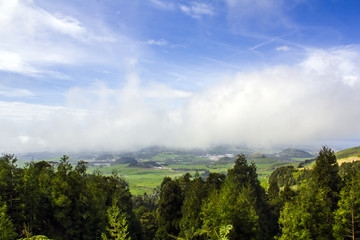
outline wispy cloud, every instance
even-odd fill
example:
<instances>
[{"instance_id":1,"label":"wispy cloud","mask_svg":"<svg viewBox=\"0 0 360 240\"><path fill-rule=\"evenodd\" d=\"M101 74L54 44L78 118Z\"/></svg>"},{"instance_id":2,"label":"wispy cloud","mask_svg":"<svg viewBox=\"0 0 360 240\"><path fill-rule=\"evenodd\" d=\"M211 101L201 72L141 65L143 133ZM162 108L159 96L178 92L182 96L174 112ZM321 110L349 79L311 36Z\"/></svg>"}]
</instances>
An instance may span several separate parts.
<instances>
[{"instance_id":1,"label":"wispy cloud","mask_svg":"<svg viewBox=\"0 0 360 240\"><path fill-rule=\"evenodd\" d=\"M163 39L157 40L149 39L148 41L144 42L145 44L149 45L164 46L168 45L168 42L167 41Z\"/></svg>"},{"instance_id":2,"label":"wispy cloud","mask_svg":"<svg viewBox=\"0 0 360 240\"><path fill-rule=\"evenodd\" d=\"M263 46L267 45L276 41L279 40L279 37L274 37L276 38L272 38L270 39L255 45L256 46L251 47L250 50L255 50Z\"/></svg>"},{"instance_id":3,"label":"wispy cloud","mask_svg":"<svg viewBox=\"0 0 360 240\"><path fill-rule=\"evenodd\" d=\"M215 15L215 11L211 4L203 2L198 2L194 1L186 4L184 3L170 3L160 0L150 0L155 6L165 10L169 10L172 11L177 10L193 18L198 19L199 19L204 16L211 16Z\"/></svg>"},{"instance_id":4,"label":"wispy cloud","mask_svg":"<svg viewBox=\"0 0 360 240\"><path fill-rule=\"evenodd\" d=\"M195 2L193 2L189 5L184 5L180 4L179 7L180 10L184 13L192 17L193 18L199 19L200 18L203 16L211 16L215 15L215 13L213 9L210 5L203 3Z\"/></svg>"},{"instance_id":5,"label":"wispy cloud","mask_svg":"<svg viewBox=\"0 0 360 240\"><path fill-rule=\"evenodd\" d=\"M20 98L27 97L32 97L36 95L31 91L26 89L16 88L11 88L0 85L0 96L3 96L11 98L17 98L22 97Z\"/></svg>"},{"instance_id":6,"label":"wispy cloud","mask_svg":"<svg viewBox=\"0 0 360 240\"><path fill-rule=\"evenodd\" d=\"M279 46L275 48L277 49L275 50L280 51L286 52L292 49L288 46L286 45L282 45L284 46Z\"/></svg>"},{"instance_id":7,"label":"wispy cloud","mask_svg":"<svg viewBox=\"0 0 360 240\"><path fill-rule=\"evenodd\" d=\"M59 13L50 13L39 7L32 1L0 1L0 71L12 72L32 76L48 75L50 73L55 71L48 67L59 64L67 65L100 60L94 54L99 48L101 42L105 47L107 43L113 43L119 40L111 34L103 34L86 26L77 18Z\"/></svg>"},{"instance_id":8,"label":"wispy cloud","mask_svg":"<svg viewBox=\"0 0 360 240\"><path fill-rule=\"evenodd\" d=\"M167 10L174 10L176 6L175 3L171 2L164 1L160 0L150 0L150 2L152 2L156 7Z\"/></svg>"},{"instance_id":9,"label":"wispy cloud","mask_svg":"<svg viewBox=\"0 0 360 240\"><path fill-rule=\"evenodd\" d=\"M281 0L255 0L251 1L245 0L224 0L227 6L228 12L229 23L232 27L232 29L235 33L247 35L252 34L258 32L270 32L275 29L292 29L297 27L290 19L288 13L289 9L292 9L302 1L292 0L287 1Z\"/></svg>"}]
</instances>

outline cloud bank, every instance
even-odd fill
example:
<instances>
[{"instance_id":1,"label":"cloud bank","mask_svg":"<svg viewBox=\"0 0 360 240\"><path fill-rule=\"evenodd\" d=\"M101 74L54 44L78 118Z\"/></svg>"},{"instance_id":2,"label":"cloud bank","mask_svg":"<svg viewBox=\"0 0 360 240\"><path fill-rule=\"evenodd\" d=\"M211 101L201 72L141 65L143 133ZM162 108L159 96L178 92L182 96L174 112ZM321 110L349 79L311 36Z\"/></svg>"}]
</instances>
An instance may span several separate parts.
<instances>
[{"instance_id":1,"label":"cloud bank","mask_svg":"<svg viewBox=\"0 0 360 240\"><path fill-rule=\"evenodd\" d=\"M177 89L165 84L155 83L144 84L135 72L127 78L127 84L120 88L112 88L101 82L96 83L86 88L71 88L66 94L66 105L62 107L39 105L16 102L0 102L0 125L2 136L0 141L1 151L11 152L49 150L79 151L84 150L121 150L154 145L160 145L182 147L206 147L212 144L261 144L265 145L282 144L310 144L317 141L348 139L359 135L360 104L360 69L360 48L356 46L346 46L327 50L309 49L304 59L297 64L290 66L285 65L271 66L253 72L242 72L227 76L199 92L190 92Z\"/></svg>"}]
</instances>

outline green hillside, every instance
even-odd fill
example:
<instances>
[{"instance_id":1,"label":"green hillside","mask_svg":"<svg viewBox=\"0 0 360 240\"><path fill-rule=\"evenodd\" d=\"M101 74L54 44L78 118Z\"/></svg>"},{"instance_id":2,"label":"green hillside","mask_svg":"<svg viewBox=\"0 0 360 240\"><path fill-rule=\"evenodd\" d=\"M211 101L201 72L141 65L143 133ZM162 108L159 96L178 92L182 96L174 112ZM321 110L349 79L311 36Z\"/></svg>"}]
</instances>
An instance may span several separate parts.
<instances>
[{"instance_id":1,"label":"green hillside","mask_svg":"<svg viewBox=\"0 0 360 240\"><path fill-rule=\"evenodd\" d=\"M312 155L305 151L293 148L288 148L282 151L283 152L278 153L278 156L282 158L311 158L312 156Z\"/></svg>"},{"instance_id":2,"label":"green hillside","mask_svg":"<svg viewBox=\"0 0 360 240\"><path fill-rule=\"evenodd\" d=\"M336 153L335 154L337 158L337 159L341 159L351 157L360 157L360 146L357 147L349 148L338 152Z\"/></svg>"}]
</instances>

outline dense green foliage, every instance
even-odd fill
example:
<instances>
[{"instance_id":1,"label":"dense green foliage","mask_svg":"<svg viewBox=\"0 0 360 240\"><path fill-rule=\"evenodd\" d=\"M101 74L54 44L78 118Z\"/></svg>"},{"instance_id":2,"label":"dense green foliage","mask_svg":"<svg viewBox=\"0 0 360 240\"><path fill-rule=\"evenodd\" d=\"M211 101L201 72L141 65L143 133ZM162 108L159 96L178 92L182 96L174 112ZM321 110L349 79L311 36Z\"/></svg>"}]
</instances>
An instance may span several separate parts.
<instances>
[{"instance_id":1,"label":"dense green foliage","mask_svg":"<svg viewBox=\"0 0 360 240\"><path fill-rule=\"evenodd\" d=\"M0 199L4 199L0 205L0 229L4 228L7 231L0 231L4 236L0 239L13 239L17 237L29 237L25 235L38 235L43 234L52 239L100 239L102 234L106 233L111 224L108 212L114 204L126 221L132 239L141 239L141 231L133 210L132 200L128 185L123 179L114 174L108 177L103 176L99 173L86 174L86 166L85 162L79 162L75 168L68 161L68 157L64 156L55 167L46 162L30 162L22 169L16 167L16 158L12 155L3 155L0 159Z\"/></svg>"},{"instance_id":2,"label":"dense green foliage","mask_svg":"<svg viewBox=\"0 0 360 240\"><path fill-rule=\"evenodd\" d=\"M271 175L269 177L269 183L273 182L277 183L279 188L283 187L287 185L291 186L300 184L303 181L307 179L311 176L311 171L309 170L303 169L305 170L299 170L290 165L286 166L279 167L273 171Z\"/></svg>"},{"instance_id":3,"label":"dense green foliage","mask_svg":"<svg viewBox=\"0 0 360 240\"><path fill-rule=\"evenodd\" d=\"M332 228L334 221L334 210L337 210L338 195L341 185L341 179L338 173L339 169L334 152L330 149L324 146L319 153L313 170L310 179L301 185L298 191L298 195L286 202L284 208L281 212L279 222L281 226L282 234L280 239L333 239Z\"/></svg>"},{"instance_id":4,"label":"dense green foliage","mask_svg":"<svg viewBox=\"0 0 360 240\"><path fill-rule=\"evenodd\" d=\"M353 164L353 168L348 169L344 177L345 185L340 192L340 199L338 204L338 208L335 213L335 223L333 227L334 232L334 236L338 239L360 239L360 229L359 225L360 217L360 172L357 164Z\"/></svg>"},{"instance_id":5,"label":"dense green foliage","mask_svg":"<svg viewBox=\"0 0 360 240\"><path fill-rule=\"evenodd\" d=\"M165 177L159 187L151 194L132 196L127 183L114 172L111 176L104 176L98 170L88 175L86 163L81 161L75 166L70 165L67 156L62 157L59 163L54 166L46 162L30 162L23 168L16 167L16 158L12 155L3 155L0 159L0 239L31 239L38 235L45 235L51 239L166 239L297 239L358 239L360 235L360 163L347 163L339 168L334 151L324 146L316 158L313 170L296 169L292 166L279 167L271 174L267 191L261 186L254 161L250 165L242 153L236 157L233 167L226 174L216 173L208 173L206 179L197 172L192 177L189 173L177 178Z\"/></svg>"}]
</instances>

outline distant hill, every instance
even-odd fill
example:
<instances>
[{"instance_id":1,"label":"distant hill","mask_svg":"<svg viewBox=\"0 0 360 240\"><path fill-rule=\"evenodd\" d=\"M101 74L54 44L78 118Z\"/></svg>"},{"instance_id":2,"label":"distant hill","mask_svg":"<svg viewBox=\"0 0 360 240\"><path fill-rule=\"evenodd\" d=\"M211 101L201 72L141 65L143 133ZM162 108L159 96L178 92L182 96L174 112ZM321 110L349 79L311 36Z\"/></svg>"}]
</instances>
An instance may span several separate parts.
<instances>
[{"instance_id":1,"label":"distant hill","mask_svg":"<svg viewBox=\"0 0 360 240\"><path fill-rule=\"evenodd\" d=\"M235 159L235 158L224 157L222 158L217 161L212 164L214 165L223 165L230 164L234 163Z\"/></svg>"},{"instance_id":2,"label":"distant hill","mask_svg":"<svg viewBox=\"0 0 360 240\"><path fill-rule=\"evenodd\" d=\"M276 155L277 157L282 158L312 158L313 156L309 153L305 151L298 149L292 148L288 148L284 150L277 154Z\"/></svg>"},{"instance_id":3,"label":"distant hill","mask_svg":"<svg viewBox=\"0 0 360 240\"><path fill-rule=\"evenodd\" d=\"M360 161L360 146L356 147L350 148L335 153L335 154L337 158L339 166L340 165L346 162L351 162Z\"/></svg>"},{"instance_id":4,"label":"distant hill","mask_svg":"<svg viewBox=\"0 0 360 240\"><path fill-rule=\"evenodd\" d=\"M357 147L349 148L338 152L336 153L335 154L337 158L337 159L341 159L351 157L359 157L360 159L360 146Z\"/></svg>"},{"instance_id":5,"label":"distant hill","mask_svg":"<svg viewBox=\"0 0 360 240\"><path fill-rule=\"evenodd\" d=\"M105 154L102 154L98 156L97 156L95 160L106 160L114 158L113 157L113 155L108 153L103 153Z\"/></svg>"},{"instance_id":6,"label":"distant hill","mask_svg":"<svg viewBox=\"0 0 360 240\"><path fill-rule=\"evenodd\" d=\"M160 167L162 166L153 161L139 162L136 161L136 163L131 163L127 166L130 167L146 168Z\"/></svg>"},{"instance_id":7,"label":"distant hill","mask_svg":"<svg viewBox=\"0 0 360 240\"><path fill-rule=\"evenodd\" d=\"M247 158L250 159L256 159L265 158L266 157L265 154L259 153L253 153L255 154L248 155Z\"/></svg>"},{"instance_id":8,"label":"distant hill","mask_svg":"<svg viewBox=\"0 0 360 240\"><path fill-rule=\"evenodd\" d=\"M126 164L137 164L138 162L137 160L131 157L122 157L118 159L113 163L113 165Z\"/></svg>"}]
</instances>

